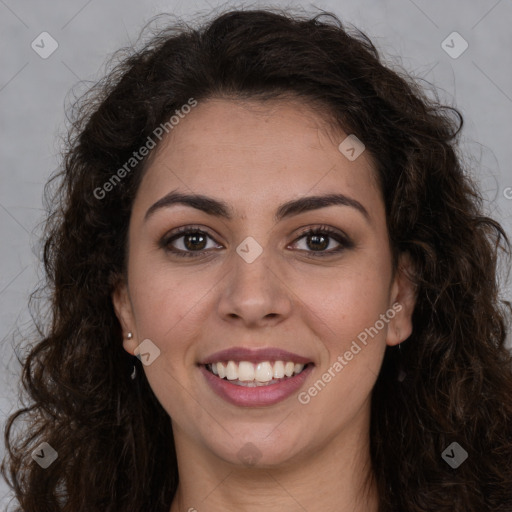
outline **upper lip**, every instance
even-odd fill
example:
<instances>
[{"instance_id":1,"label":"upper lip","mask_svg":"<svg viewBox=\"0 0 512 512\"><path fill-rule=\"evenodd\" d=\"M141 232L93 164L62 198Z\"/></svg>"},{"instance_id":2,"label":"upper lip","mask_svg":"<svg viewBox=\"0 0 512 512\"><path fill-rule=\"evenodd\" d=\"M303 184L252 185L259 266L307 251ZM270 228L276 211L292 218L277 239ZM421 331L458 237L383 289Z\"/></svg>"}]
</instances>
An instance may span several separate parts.
<instances>
[{"instance_id":1,"label":"upper lip","mask_svg":"<svg viewBox=\"0 0 512 512\"><path fill-rule=\"evenodd\" d=\"M202 360L200 364L208 364L226 361L246 361L255 363L267 361L290 361L296 363L306 364L312 362L310 359L288 351L283 349L270 347L258 349L241 347L234 347L213 353Z\"/></svg>"}]
</instances>

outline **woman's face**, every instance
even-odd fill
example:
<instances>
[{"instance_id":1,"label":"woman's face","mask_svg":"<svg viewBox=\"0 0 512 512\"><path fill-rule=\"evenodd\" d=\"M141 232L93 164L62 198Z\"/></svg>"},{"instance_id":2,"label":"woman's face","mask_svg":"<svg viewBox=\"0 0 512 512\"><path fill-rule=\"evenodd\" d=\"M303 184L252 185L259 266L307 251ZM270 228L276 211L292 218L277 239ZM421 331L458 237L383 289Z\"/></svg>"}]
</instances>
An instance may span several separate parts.
<instances>
[{"instance_id":1,"label":"woman's face","mask_svg":"<svg viewBox=\"0 0 512 512\"><path fill-rule=\"evenodd\" d=\"M247 463L268 466L298 461L347 440L359 447L367 441L371 393L381 365L386 345L395 345L409 336L414 298L410 283L400 272L393 276L384 204L375 179L375 170L367 152L353 159L348 140L340 151L338 147L348 134L333 136L317 113L295 102L243 102L217 99L199 103L171 132L152 156L134 202L129 229L128 282L114 293L114 304L124 330L133 332L133 339L124 341L124 348L131 354L141 351L145 374L158 400L171 417L178 452L192 452L237 464ZM177 193L209 199L186 204L170 200ZM338 203L322 204L318 197L339 194ZM316 235L303 234L309 229L320 228ZM193 233L176 233L176 229L186 227ZM283 371L298 371L288 378Z\"/></svg>"}]
</instances>

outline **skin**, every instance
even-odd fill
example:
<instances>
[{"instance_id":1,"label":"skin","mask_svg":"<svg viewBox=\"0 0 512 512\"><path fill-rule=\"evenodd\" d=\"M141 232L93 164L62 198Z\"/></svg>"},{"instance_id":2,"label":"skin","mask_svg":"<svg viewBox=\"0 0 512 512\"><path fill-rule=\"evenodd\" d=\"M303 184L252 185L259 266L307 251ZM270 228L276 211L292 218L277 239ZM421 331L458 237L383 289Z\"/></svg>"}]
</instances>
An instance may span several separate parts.
<instances>
[{"instance_id":1,"label":"skin","mask_svg":"<svg viewBox=\"0 0 512 512\"><path fill-rule=\"evenodd\" d=\"M153 391L172 419L181 482L170 512L194 510L295 511L378 511L376 485L362 487L369 470L370 396L387 346L399 344L412 333L411 318L415 300L414 288L402 269L411 270L407 257L401 256L398 271L393 275L384 204L375 179L375 168L367 151L351 162L337 148L347 134L330 130L318 112L293 100L265 102L213 99L198 103L153 153L134 202L129 229L127 282L119 286L112 299L124 333L133 332L133 339L123 341L125 350L132 354L143 339L150 339L162 353L144 370ZM213 352L235 346L282 348L309 358L316 365L300 391L308 390L350 347L357 335L372 325L397 302L403 307L306 406L294 395L275 405L252 408L231 405L214 393L197 367L198 362ZM165 195L173 190L207 195L226 202L234 210L233 220L222 219L182 204L157 210L145 221L146 210ZM275 223L273 216L280 204L308 195L322 195L340 192L360 202L368 212L368 219L354 207L336 205L302 213ZM188 258L174 256L159 245L159 241L174 228L197 224L210 235L205 254ZM325 257L315 256L315 241L301 235L299 228L323 225L345 232L355 246ZM237 246L250 235L263 247L263 253L249 264L236 253ZM247 466L237 456L246 443L253 443L259 457L255 465ZM183 236L167 246L187 250ZM337 240L329 238L323 252L339 247Z\"/></svg>"}]
</instances>

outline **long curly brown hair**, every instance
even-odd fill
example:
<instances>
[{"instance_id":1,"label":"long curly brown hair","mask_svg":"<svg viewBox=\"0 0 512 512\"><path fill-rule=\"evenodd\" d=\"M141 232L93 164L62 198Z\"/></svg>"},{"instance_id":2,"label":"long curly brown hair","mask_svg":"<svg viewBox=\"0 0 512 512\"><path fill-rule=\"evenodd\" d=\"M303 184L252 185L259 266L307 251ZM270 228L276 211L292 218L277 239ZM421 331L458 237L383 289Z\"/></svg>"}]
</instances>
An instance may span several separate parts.
<instances>
[{"instance_id":1,"label":"long curly brown hair","mask_svg":"<svg viewBox=\"0 0 512 512\"><path fill-rule=\"evenodd\" d=\"M321 104L344 132L356 135L375 159L394 257L406 251L413 260L418 297L413 316L414 332L399 348L388 347L372 397L371 458L380 498L380 511L436 512L512 512L512 359L505 342L510 323L510 306L499 294L503 284L500 261L510 262L510 244L501 225L484 214L483 199L458 153L458 137L464 120L457 109L427 96L425 85L395 65L386 64L368 37L353 27L349 29L332 13L310 15L270 9L226 12L195 28L175 20L152 35L138 50L125 50L104 78L74 104L62 166L46 189L49 212L44 250L45 286L50 295L51 321L39 327L41 335L23 362L22 384L31 402L8 417L4 434L8 452L1 469L24 512L68 511L168 512L177 487L178 472L170 419L149 386L139 360L123 350L121 329L110 296L125 271L125 247L131 208L148 156L143 159L100 199L93 192L104 185L161 124L192 97L199 101L213 97L268 99L297 94L306 104ZM30 458L33 450L45 440L59 455L49 468L43 469ZM468 453L468 459L454 470L441 455L455 441ZM14 439L13 425L21 418L26 422ZM134 363L139 368L135 380L129 378Z\"/></svg>"}]
</instances>

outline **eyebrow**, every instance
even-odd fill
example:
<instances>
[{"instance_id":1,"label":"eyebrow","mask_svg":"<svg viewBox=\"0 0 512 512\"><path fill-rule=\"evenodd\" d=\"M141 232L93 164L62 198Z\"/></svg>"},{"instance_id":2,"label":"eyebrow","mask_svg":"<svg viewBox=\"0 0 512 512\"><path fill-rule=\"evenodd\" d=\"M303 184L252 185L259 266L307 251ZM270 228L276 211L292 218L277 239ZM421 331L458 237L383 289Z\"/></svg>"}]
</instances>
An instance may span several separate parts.
<instances>
[{"instance_id":1,"label":"eyebrow","mask_svg":"<svg viewBox=\"0 0 512 512\"><path fill-rule=\"evenodd\" d=\"M308 196L286 202L279 207L274 216L274 221L277 222L281 220L301 213L335 205L352 207L361 213L369 223L370 217L368 212L364 206L358 201L343 194L328 194L326 195ZM187 194L181 193L175 190L166 195L153 204L147 211L144 218L144 222L157 211L163 208L167 208L177 204L185 205L199 210L213 216L224 218L231 221L233 217L233 210L225 202L200 194Z\"/></svg>"}]
</instances>

